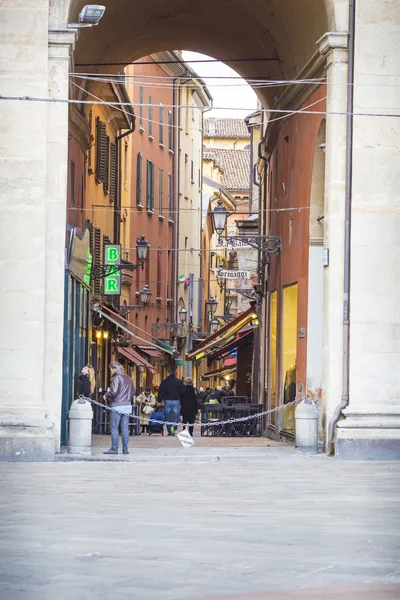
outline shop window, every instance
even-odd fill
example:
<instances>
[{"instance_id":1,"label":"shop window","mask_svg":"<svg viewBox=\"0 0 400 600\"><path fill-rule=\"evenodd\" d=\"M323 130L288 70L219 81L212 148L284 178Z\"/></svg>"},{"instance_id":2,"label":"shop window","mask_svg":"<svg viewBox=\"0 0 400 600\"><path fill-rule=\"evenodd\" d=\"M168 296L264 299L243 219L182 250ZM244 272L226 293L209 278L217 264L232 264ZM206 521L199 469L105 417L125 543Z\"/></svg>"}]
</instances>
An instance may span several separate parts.
<instances>
[{"instance_id":1,"label":"shop window","mask_svg":"<svg viewBox=\"0 0 400 600\"><path fill-rule=\"evenodd\" d=\"M275 290L270 295L269 335L269 365L268 388L268 394L270 401L270 409L274 409L276 406L276 394L277 372L277 291ZM270 418L270 424L275 425L276 421L276 413L271 413Z\"/></svg>"},{"instance_id":2,"label":"shop window","mask_svg":"<svg viewBox=\"0 0 400 600\"><path fill-rule=\"evenodd\" d=\"M297 324L298 302L298 284L286 286L283 290L282 346L282 384L283 404L287 404L296 399L296 369L297 347ZM295 409L294 405L288 408L284 408L282 412L282 430L292 433L295 433L295 421L294 419Z\"/></svg>"}]
</instances>

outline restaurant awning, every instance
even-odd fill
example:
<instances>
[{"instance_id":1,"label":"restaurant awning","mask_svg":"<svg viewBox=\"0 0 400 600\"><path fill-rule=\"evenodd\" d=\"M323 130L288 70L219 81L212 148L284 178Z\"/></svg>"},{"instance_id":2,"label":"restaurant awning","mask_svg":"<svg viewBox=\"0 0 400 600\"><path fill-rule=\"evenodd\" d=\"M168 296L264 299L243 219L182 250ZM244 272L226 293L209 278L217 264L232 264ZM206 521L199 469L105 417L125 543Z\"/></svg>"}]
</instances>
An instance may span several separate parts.
<instances>
[{"instance_id":1,"label":"restaurant awning","mask_svg":"<svg viewBox=\"0 0 400 600\"><path fill-rule=\"evenodd\" d=\"M132 337L149 346L155 350L162 351L166 352L168 354L173 355L173 348L169 346L167 349L168 344L161 346L158 345L158 341L154 344L144 339L132 331L128 326L129 322L113 311L103 305L97 305L93 310L105 318L128 334Z\"/></svg>"},{"instance_id":2,"label":"restaurant awning","mask_svg":"<svg viewBox=\"0 0 400 600\"><path fill-rule=\"evenodd\" d=\"M150 348L146 346L138 346L139 350L144 353L151 357L156 359L163 358L163 352L159 350L155 350L154 348Z\"/></svg>"},{"instance_id":3,"label":"restaurant awning","mask_svg":"<svg viewBox=\"0 0 400 600\"><path fill-rule=\"evenodd\" d=\"M233 335L234 335L244 327L252 320L257 318L255 311L252 307L245 312L234 319L217 332L211 335L190 351L187 355L187 360L198 360L214 349L218 349L220 345L228 342Z\"/></svg>"},{"instance_id":4,"label":"restaurant awning","mask_svg":"<svg viewBox=\"0 0 400 600\"><path fill-rule=\"evenodd\" d=\"M129 347L122 347L118 346L118 353L126 358L136 365L144 367L148 369L152 372L156 372L156 370L153 365L152 365L143 357L137 352L133 349Z\"/></svg>"},{"instance_id":5,"label":"restaurant awning","mask_svg":"<svg viewBox=\"0 0 400 600\"><path fill-rule=\"evenodd\" d=\"M234 373L236 373L236 366L232 367L228 367L224 366L224 367L219 368L200 375L200 380L207 379L220 375L226 375Z\"/></svg>"},{"instance_id":6,"label":"restaurant awning","mask_svg":"<svg viewBox=\"0 0 400 600\"><path fill-rule=\"evenodd\" d=\"M250 344L253 340L253 330L250 330L243 335L232 341L227 343L210 354L206 355L209 361L218 359L231 352L236 349L243 347Z\"/></svg>"}]
</instances>

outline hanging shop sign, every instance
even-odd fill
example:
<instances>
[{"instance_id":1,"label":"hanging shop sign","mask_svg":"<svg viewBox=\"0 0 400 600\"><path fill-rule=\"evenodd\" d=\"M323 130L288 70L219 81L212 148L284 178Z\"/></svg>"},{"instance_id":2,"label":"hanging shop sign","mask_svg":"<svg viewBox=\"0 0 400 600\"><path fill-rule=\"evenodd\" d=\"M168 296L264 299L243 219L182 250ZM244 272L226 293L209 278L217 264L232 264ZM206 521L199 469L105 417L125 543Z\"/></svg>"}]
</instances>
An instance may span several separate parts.
<instances>
[{"instance_id":1,"label":"hanging shop sign","mask_svg":"<svg viewBox=\"0 0 400 600\"><path fill-rule=\"evenodd\" d=\"M218 278L227 279L250 279L250 271L244 270L217 270L215 273Z\"/></svg>"},{"instance_id":2,"label":"hanging shop sign","mask_svg":"<svg viewBox=\"0 0 400 600\"><path fill-rule=\"evenodd\" d=\"M87 227L82 231L74 226L73 228L68 231L69 235L66 258L66 267L70 274L86 286L90 287L92 264L92 255L90 249L90 231Z\"/></svg>"},{"instance_id":3,"label":"hanging shop sign","mask_svg":"<svg viewBox=\"0 0 400 600\"><path fill-rule=\"evenodd\" d=\"M115 244L106 244L104 247L104 264L109 267L107 274L104 279L104 295L121 295L121 272L119 268L121 261L121 245ZM111 268L115 266L115 269Z\"/></svg>"},{"instance_id":4,"label":"hanging shop sign","mask_svg":"<svg viewBox=\"0 0 400 600\"><path fill-rule=\"evenodd\" d=\"M237 239L228 241L222 238L221 239L217 239L216 246L217 249L224 249L228 250L237 249L250 249L253 247L244 241L240 240Z\"/></svg>"}]
</instances>

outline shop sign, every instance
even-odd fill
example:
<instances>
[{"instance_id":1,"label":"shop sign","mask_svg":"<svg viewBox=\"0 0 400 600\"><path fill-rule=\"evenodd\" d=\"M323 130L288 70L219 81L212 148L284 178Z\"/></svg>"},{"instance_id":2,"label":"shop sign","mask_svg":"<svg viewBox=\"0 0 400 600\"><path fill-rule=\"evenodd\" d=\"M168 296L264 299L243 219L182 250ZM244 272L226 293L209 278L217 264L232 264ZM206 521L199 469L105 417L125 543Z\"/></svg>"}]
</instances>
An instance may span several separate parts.
<instances>
[{"instance_id":1,"label":"shop sign","mask_svg":"<svg viewBox=\"0 0 400 600\"><path fill-rule=\"evenodd\" d=\"M82 232L76 228L73 228L70 234L70 238L69 245L67 249L67 268L70 274L88 287L90 288L92 264L92 255L90 251L90 230L86 229Z\"/></svg>"},{"instance_id":2,"label":"shop sign","mask_svg":"<svg viewBox=\"0 0 400 600\"><path fill-rule=\"evenodd\" d=\"M104 247L104 265L117 268L113 269L108 269L108 273L104 279L104 295L121 295L121 273L119 267L121 263L121 246L117 244L106 244Z\"/></svg>"},{"instance_id":3,"label":"shop sign","mask_svg":"<svg viewBox=\"0 0 400 600\"><path fill-rule=\"evenodd\" d=\"M244 241L237 239L232 240L228 241L224 239L217 240L216 247L218 249L234 250L232 249L250 249L253 247Z\"/></svg>"},{"instance_id":4,"label":"shop sign","mask_svg":"<svg viewBox=\"0 0 400 600\"><path fill-rule=\"evenodd\" d=\"M218 278L227 279L250 279L251 276L250 271L244 270L217 270L215 273Z\"/></svg>"}]
</instances>

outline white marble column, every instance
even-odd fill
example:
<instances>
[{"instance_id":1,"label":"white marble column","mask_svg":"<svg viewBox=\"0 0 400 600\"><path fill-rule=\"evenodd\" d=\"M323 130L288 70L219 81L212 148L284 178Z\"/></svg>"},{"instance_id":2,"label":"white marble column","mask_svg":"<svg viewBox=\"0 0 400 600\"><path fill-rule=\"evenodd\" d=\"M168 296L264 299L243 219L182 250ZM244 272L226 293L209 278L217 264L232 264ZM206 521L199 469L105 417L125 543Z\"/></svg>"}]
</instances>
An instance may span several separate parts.
<instances>
[{"instance_id":1,"label":"white marble column","mask_svg":"<svg viewBox=\"0 0 400 600\"><path fill-rule=\"evenodd\" d=\"M325 164L325 199L323 229L324 233L324 245L329 251L329 265L324 268L323 295L323 382L322 403L320 416L322 429L327 433L327 427L337 405L341 402L342 388L343 344L343 287L345 182L346 138L346 115L330 113L346 112L347 90L347 33L328 32L318 42L320 53L326 57L327 83L326 151Z\"/></svg>"},{"instance_id":2,"label":"white marble column","mask_svg":"<svg viewBox=\"0 0 400 600\"><path fill-rule=\"evenodd\" d=\"M337 433L337 453L340 458L400 459L400 144L400 118L354 116L352 203L351 279L350 298L350 401L343 420L339 422ZM388 0L384 3L365 0L356 2L354 113L399 113L400 103L400 9L398 0Z\"/></svg>"}]
</instances>

